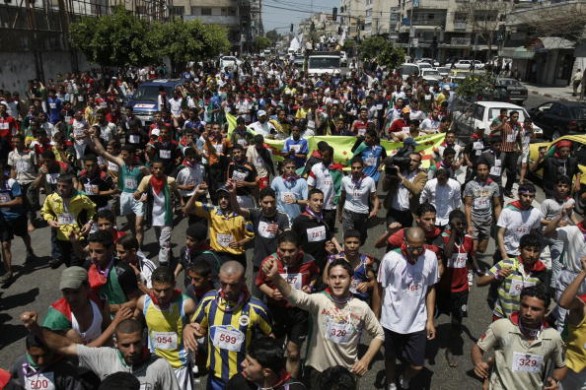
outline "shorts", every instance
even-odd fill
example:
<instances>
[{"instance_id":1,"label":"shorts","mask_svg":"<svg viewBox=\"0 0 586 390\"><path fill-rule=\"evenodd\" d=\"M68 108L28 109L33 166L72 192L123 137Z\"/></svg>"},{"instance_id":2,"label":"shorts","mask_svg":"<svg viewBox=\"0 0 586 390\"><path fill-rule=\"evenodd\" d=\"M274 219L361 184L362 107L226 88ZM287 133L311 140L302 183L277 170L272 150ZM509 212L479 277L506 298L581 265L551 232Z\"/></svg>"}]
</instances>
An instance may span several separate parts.
<instances>
[{"instance_id":1,"label":"shorts","mask_svg":"<svg viewBox=\"0 0 586 390\"><path fill-rule=\"evenodd\" d=\"M394 358L396 355L401 360L415 366L424 366L425 352L427 340L427 335L425 330L407 334L400 334L389 330L383 327L385 338L384 344L385 348L385 358Z\"/></svg>"},{"instance_id":2,"label":"shorts","mask_svg":"<svg viewBox=\"0 0 586 390\"><path fill-rule=\"evenodd\" d=\"M280 339L286 336L288 341L290 341L299 346L300 346L307 337L309 328L309 314L305 311L297 308L283 307L274 305L269 307L271 313L273 318L273 331L277 339Z\"/></svg>"},{"instance_id":3,"label":"shorts","mask_svg":"<svg viewBox=\"0 0 586 390\"><path fill-rule=\"evenodd\" d=\"M122 192L120 195L120 215L124 216L132 214L141 217L144 215L144 203L134 199L134 193Z\"/></svg>"},{"instance_id":4,"label":"shorts","mask_svg":"<svg viewBox=\"0 0 586 390\"><path fill-rule=\"evenodd\" d=\"M179 385L179 388L183 390L193 390L194 388L192 369L191 365L187 365L182 367L173 369Z\"/></svg>"},{"instance_id":5,"label":"shorts","mask_svg":"<svg viewBox=\"0 0 586 390\"><path fill-rule=\"evenodd\" d=\"M493 223L492 218L488 220L484 220L478 221L473 218L472 221L473 229L473 233L472 238L479 241L488 240L491 236L491 228Z\"/></svg>"},{"instance_id":6,"label":"shorts","mask_svg":"<svg viewBox=\"0 0 586 390\"><path fill-rule=\"evenodd\" d=\"M529 147L525 148L523 148L523 152L521 153L519 157L518 164L527 164L529 161Z\"/></svg>"},{"instance_id":7,"label":"shorts","mask_svg":"<svg viewBox=\"0 0 586 390\"><path fill-rule=\"evenodd\" d=\"M438 291L437 302L438 315L441 314L446 314L451 315L453 320L457 320L459 323L464 318L468 317L467 308L469 291L453 292L448 292Z\"/></svg>"},{"instance_id":8,"label":"shorts","mask_svg":"<svg viewBox=\"0 0 586 390\"><path fill-rule=\"evenodd\" d=\"M27 220L26 216L21 216L14 220L6 221L4 217L0 216L0 242L8 242L14 239L14 235L21 237L28 235L27 226Z\"/></svg>"}]
</instances>

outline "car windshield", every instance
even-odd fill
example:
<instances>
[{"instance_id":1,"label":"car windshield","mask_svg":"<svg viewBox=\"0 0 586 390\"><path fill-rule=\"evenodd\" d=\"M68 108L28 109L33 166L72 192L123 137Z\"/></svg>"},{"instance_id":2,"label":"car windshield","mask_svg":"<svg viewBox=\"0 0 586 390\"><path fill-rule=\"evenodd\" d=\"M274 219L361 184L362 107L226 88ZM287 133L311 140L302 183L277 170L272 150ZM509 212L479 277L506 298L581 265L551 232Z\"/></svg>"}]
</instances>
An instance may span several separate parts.
<instances>
[{"instance_id":1,"label":"car windshield","mask_svg":"<svg viewBox=\"0 0 586 390\"><path fill-rule=\"evenodd\" d=\"M439 72L442 72L449 73L449 68L443 67L439 67L435 69Z\"/></svg>"},{"instance_id":2,"label":"car windshield","mask_svg":"<svg viewBox=\"0 0 586 390\"><path fill-rule=\"evenodd\" d=\"M234 57L224 56L226 57L222 57L222 60L225 61L236 61L236 58Z\"/></svg>"},{"instance_id":3,"label":"car windshield","mask_svg":"<svg viewBox=\"0 0 586 390\"><path fill-rule=\"evenodd\" d=\"M136 92L133 97L134 100L149 101L156 102L159 94L159 90L160 86L154 85L149 85L147 86L139 86ZM173 93L173 88L165 86L166 91L168 96L171 96Z\"/></svg>"},{"instance_id":4,"label":"car windshield","mask_svg":"<svg viewBox=\"0 0 586 390\"><path fill-rule=\"evenodd\" d=\"M432 66L428 63L421 63L419 64L418 64L420 69L425 69L432 68Z\"/></svg>"},{"instance_id":5,"label":"car windshield","mask_svg":"<svg viewBox=\"0 0 586 390\"><path fill-rule=\"evenodd\" d=\"M489 113L489 117L490 119L498 117L500 115L500 111L502 108L506 108L509 112L515 110L519 112L519 117L518 122L524 122L525 118L529 116L524 109L519 109L504 107L491 107Z\"/></svg>"},{"instance_id":6,"label":"car windshield","mask_svg":"<svg viewBox=\"0 0 586 390\"><path fill-rule=\"evenodd\" d=\"M586 120L586 106L582 107L575 107L571 108L572 116L575 119L582 120Z\"/></svg>"},{"instance_id":7,"label":"car windshield","mask_svg":"<svg viewBox=\"0 0 586 390\"><path fill-rule=\"evenodd\" d=\"M401 74L405 76L410 76L414 74L419 74L419 69L417 66L413 65L402 65L401 68Z\"/></svg>"},{"instance_id":8,"label":"car windshield","mask_svg":"<svg viewBox=\"0 0 586 390\"><path fill-rule=\"evenodd\" d=\"M340 67L340 57L309 57L308 62L308 68L327 68L331 69Z\"/></svg>"},{"instance_id":9,"label":"car windshield","mask_svg":"<svg viewBox=\"0 0 586 390\"><path fill-rule=\"evenodd\" d=\"M426 76L438 76L440 75L438 71L436 70L430 70L426 69L421 73Z\"/></svg>"}]
</instances>

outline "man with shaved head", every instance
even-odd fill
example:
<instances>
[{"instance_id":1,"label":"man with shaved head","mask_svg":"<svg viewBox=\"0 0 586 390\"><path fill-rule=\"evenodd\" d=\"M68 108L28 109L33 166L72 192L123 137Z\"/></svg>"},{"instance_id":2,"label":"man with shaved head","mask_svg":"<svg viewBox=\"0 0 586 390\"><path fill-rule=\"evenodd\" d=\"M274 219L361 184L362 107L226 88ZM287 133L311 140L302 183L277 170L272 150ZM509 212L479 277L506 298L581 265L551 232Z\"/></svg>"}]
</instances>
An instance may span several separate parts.
<instances>
[{"instance_id":1,"label":"man with shaved head","mask_svg":"<svg viewBox=\"0 0 586 390\"><path fill-rule=\"evenodd\" d=\"M245 358L255 332L260 332L267 336L272 334L272 322L267 308L264 303L250 294L246 285L244 266L237 261L228 261L221 266L219 274L220 288L209 292L203 297L192 319L192 323L185 327L184 334L184 341L187 347L193 351L197 350L197 338L206 336L208 349L207 366L209 371L207 389L217 390L224 389L230 378L240 371L241 364Z\"/></svg>"},{"instance_id":2,"label":"man with shaved head","mask_svg":"<svg viewBox=\"0 0 586 390\"><path fill-rule=\"evenodd\" d=\"M434 252L425 248L426 238L424 230L419 227L405 229L404 240L400 248L395 249L387 253L382 260L379 268L378 279L381 288L382 306L380 321L385 333L385 365L388 389L396 389L396 357L406 362L406 368L399 380L400 388L409 388L409 381L423 369L426 341L435 338L436 332L434 324L435 299L436 295L434 285L439 281L438 261Z\"/></svg>"}]
</instances>

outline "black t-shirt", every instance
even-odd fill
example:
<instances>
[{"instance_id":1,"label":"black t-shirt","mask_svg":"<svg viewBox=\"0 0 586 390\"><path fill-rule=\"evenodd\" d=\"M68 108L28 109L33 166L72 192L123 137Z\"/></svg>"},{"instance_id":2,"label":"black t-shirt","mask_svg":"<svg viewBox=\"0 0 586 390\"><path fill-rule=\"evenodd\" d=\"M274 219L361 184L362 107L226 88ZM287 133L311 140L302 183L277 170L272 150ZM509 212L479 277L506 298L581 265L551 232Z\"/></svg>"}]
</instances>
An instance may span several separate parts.
<instances>
[{"instance_id":1,"label":"black t-shirt","mask_svg":"<svg viewBox=\"0 0 586 390\"><path fill-rule=\"evenodd\" d=\"M278 212L272 217L265 216L260 209L250 209L250 219L254 227L255 236L254 243L254 253L253 262L254 266L260 266L262 260L276 251L277 247L277 239L278 235L290 227L289 218L285 214Z\"/></svg>"},{"instance_id":2,"label":"black t-shirt","mask_svg":"<svg viewBox=\"0 0 586 390\"><path fill-rule=\"evenodd\" d=\"M208 263L211 269L211 279L214 286L219 288L218 281L218 275L221 264L221 258L210 249L202 249L188 250L187 247L183 247L180 252L180 263L183 267L184 271L184 284L186 287L190 285L191 281L187 275L187 271L191 266L204 261Z\"/></svg>"},{"instance_id":3,"label":"black t-shirt","mask_svg":"<svg viewBox=\"0 0 586 390\"><path fill-rule=\"evenodd\" d=\"M332 233L329 229L325 221L319 222L315 219L305 214L300 214L293 222L292 229L297 235L300 240L300 247L302 247L305 253L312 255L315 259L319 267L321 272L323 272L327 257L327 253L325 249L325 243L332 239Z\"/></svg>"},{"instance_id":4,"label":"black t-shirt","mask_svg":"<svg viewBox=\"0 0 586 390\"><path fill-rule=\"evenodd\" d=\"M111 176L100 170L98 174L92 175L91 176L84 170L80 172L79 181L83 186L83 190L90 199L95 203L97 208L106 207L111 196L109 195L93 195L96 187L101 192L110 190L114 188L114 184Z\"/></svg>"},{"instance_id":5,"label":"black t-shirt","mask_svg":"<svg viewBox=\"0 0 586 390\"><path fill-rule=\"evenodd\" d=\"M238 181L252 182L257 180L257 176L256 170L249 163L243 163L231 162L228 168L228 178ZM236 194L242 196L251 195L251 187L238 187L236 190Z\"/></svg>"}]
</instances>

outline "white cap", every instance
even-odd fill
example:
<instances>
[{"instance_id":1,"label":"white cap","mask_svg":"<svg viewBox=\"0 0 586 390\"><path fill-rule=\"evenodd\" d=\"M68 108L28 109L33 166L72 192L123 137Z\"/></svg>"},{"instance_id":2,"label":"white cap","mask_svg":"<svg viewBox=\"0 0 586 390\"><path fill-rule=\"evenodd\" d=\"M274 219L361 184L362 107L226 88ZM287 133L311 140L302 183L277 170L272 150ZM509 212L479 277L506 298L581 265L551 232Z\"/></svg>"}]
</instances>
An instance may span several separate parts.
<instances>
[{"instance_id":1,"label":"white cap","mask_svg":"<svg viewBox=\"0 0 586 390\"><path fill-rule=\"evenodd\" d=\"M160 129L156 128L151 131L151 136L160 136Z\"/></svg>"},{"instance_id":2,"label":"white cap","mask_svg":"<svg viewBox=\"0 0 586 390\"><path fill-rule=\"evenodd\" d=\"M265 116L267 115L266 111L262 110L258 110L257 113L257 117Z\"/></svg>"}]
</instances>

